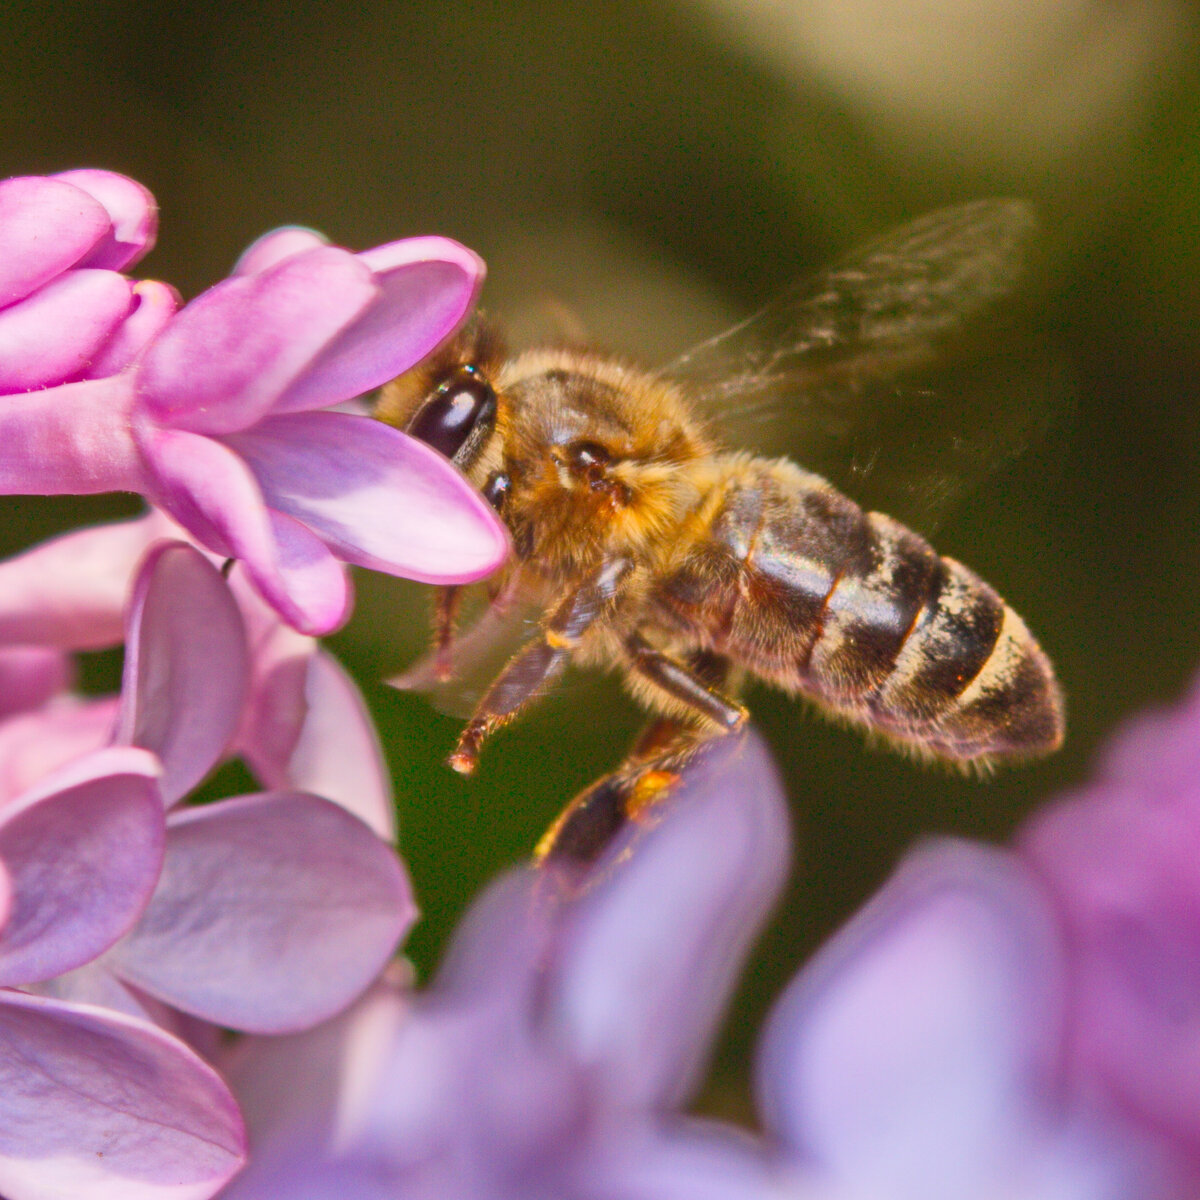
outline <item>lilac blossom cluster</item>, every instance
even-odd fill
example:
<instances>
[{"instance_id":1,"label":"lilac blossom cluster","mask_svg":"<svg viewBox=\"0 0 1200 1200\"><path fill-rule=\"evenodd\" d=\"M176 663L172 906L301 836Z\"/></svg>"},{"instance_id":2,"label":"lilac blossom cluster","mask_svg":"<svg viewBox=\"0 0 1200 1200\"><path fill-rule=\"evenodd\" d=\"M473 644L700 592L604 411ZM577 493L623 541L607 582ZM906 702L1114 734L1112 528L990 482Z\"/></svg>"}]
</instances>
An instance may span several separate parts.
<instances>
[{"instance_id":1,"label":"lilac blossom cluster","mask_svg":"<svg viewBox=\"0 0 1200 1200\"><path fill-rule=\"evenodd\" d=\"M491 886L469 911L432 986L417 991L394 955L417 910L394 840L393 798L379 746L356 685L315 639L348 615L346 562L431 581L473 581L499 566L508 543L489 506L435 453L346 404L422 359L470 312L483 267L455 242L423 237L351 255L302 230L278 230L247 250L232 276L182 308L170 288L123 274L154 240L154 202L137 183L104 171L0 182L0 490L35 494L135 490L150 504L139 520L73 531L0 564L0 1194L8 1200L456 1200L1171 1200L1200 1194L1200 688L1175 711L1141 721L1114 742L1091 783L1040 812L1005 850L941 839L915 849L877 896L799 972L777 1002L760 1041L755 1078L757 1133L688 1115L727 998L791 865L788 810L768 754L755 735L724 739L695 761L670 799L617 836L595 863L518 868ZM85 696L73 690L73 653L122 644L125 667L118 696ZM237 755L265 790L198 805L187 798L217 764Z\"/></svg>"}]
</instances>

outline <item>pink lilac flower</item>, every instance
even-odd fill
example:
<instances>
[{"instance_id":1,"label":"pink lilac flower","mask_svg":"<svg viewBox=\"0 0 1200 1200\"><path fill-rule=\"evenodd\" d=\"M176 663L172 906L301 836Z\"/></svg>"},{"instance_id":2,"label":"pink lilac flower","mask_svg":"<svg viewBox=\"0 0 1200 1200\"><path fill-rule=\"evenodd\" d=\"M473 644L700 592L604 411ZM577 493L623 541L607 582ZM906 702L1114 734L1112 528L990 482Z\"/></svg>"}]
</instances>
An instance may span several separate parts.
<instances>
[{"instance_id":1,"label":"pink lilac flower","mask_svg":"<svg viewBox=\"0 0 1200 1200\"><path fill-rule=\"evenodd\" d=\"M253 1148L249 1168L224 1194L230 1200L294 1197L548 1198L582 1195L592 1170L691 1093L732 981L783 879L789 852L785 805L762 744L750 738L723 745L712 768L693 777L655 828L620 841L587 878L518 871L502 879L474 906L430 992L418 997L385 980L352 1012L330 1025L292 1039L252 1039L235 1049L228 1068L250 1124ZM761 785L742 790L730 783L746 775Z\"/></svg>"},{"instance_id":2,"label":"pink lilac flower","mask_svg":"<svg viewBox=\"0 0 1200 1200\"><path fill-rule=\"evenodd\" d=\"M385 961L412 915L411 895L396 858L366 826L326 799L282 790L172 816L164 839L164 800L174 800L205 774L240 725L249 675L241 617L219 573L192 548L159 541L138 576L130 609L123 702L47 693L68 676L62 653L9 646L15 679L34 680L0 729L0 1130L0 1191L11 1200L50 1197L210 1196L243 1160L241 1115L218 1076L187 1047L147 1020L194 1037L197 1030L154 994L236 1026L287 1030L321 1019L353 998ZM9 589L11 620L21 608L58 642L108 640L120 595L130 578L80 578L81 563L107 561L99 542L145 545L123 528L72 535L16 571L46 599ZM315 765L328 764L318 745L338 724L306 739L307 713L297 741ZM63 569L57 591L44 569L57 554Z\"/></svg>"},{"instance_id":3,"label":"pink lilac flower","mask_svg":"<svg viewBox=\"0 0 1200 1200\"><path fill-rule=\"evenodd\" d=\"M415 913L406 877L396 855L368 826L331 800L293 789L236 798L192 809L178 808L167 819L164 861L139 919L84 973L44 986L63 998L127 997L120 1007L146 1013L143 995L206 1020L236 1028L275 1032L303 1027L335 1013L367 986L394 949ZM158 804L173 805L209 772L239 728L250 673L241 615L225 581L200 552L181 542L153 545L138 575L129 606L125 677L112 740L151 751L159 765Z\"/></svg>"},{"instance_id":4,"label":"pink lilac flower","mask_svg":"<svg viewBox=\"0 0 1200 1200\"><path fill-rule=\"evenodd\" d=\"M390 781L375 730L358 689L337 661L314 640L288 627L235 567L229 581L247 633L250 679L239 728L227 752L241 754L264 787L312 792L343 805L389 842L395 837L395 812ZM0 564L0 643L14 643L0 652L0 674L7 654L46 676L40 695L65 673L63 650L97 650L120 644L124 637L123 615L131 584L147 550L159 540L186 538L184 531L161 512L153 511L143 518L78 530L50 540ZM115 700L87 701L60 694L19 722L0 720L0 781L35 778L47 761L58 762L102 743L113 725Z\"/></svg>"},{"instance_id":5,"label":"pink lilac flower","mask_svg":"<svg viewBox=\"0 0 1200 1200\"><path fill-rule=\"evenodd\" d=\"M414 914L407 882L397 858L369 828L338 805L309 793L278 791L177 811L164 821L164 810L206 774L239 727L249 674L242 618L223 578L198 550L178 542L158 542L145 559L128 606L126 671L120 704L76 702L69 720L59 698L0 727L23 729L40 750L22 755L14 776L42 774L23 794L0 794L0 1188L8 1198L208 1196L239 1167L243 1150L241 1121L233 1100L212 1070L152 1020L193 1033L173 1008L230 1026L266 1031L293 1030L330 1016L366 986L389 956Z\"/></svg>"},{"instance_id":6,"label":"pink lilac flower","mask_svg":"<svg viewBox=\"0 0 1200 1200\"><path fill-rule=\"evenodd\" d=\"M251 248L236 273L171 316L161 291L153 292L161 319L131 354L101 356L101 366L50 367L22 331L32 326L52 349L62 325L85 321L71 291L54 309L56 325L26 314L11 339L14 376L8 385L0 378L0 437L11 450L0 464L0 492L46 494L135 490L160 506L212 552L241 560L259 592L291 623L306 633L326 633L344 620L351 600L344 561L437 583L469 582L493 571L507 552L506 534L494 512L447 462L423 444L364 416L330 410L401 373L430 352L460 324L473 304L484 269L476 255L446 238L413 238L354 254L320 242L316 235L284 231ZM14 292L63 267L63 253L42 265L35 247L56 240L69 221L31 186L12 201L21 208L10 237L15 261L32 263L11 287ZM111 287L132 292L130 282L117 274ZM67 261L79 262L75 240Z\"/></svg>"}]
</instances>

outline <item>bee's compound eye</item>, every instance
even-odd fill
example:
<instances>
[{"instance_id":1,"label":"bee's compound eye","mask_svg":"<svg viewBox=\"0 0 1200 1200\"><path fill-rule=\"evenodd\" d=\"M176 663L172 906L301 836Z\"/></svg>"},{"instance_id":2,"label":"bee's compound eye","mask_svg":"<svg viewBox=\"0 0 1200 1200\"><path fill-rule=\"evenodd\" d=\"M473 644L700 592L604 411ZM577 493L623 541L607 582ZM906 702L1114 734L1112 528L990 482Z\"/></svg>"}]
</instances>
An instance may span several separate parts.
<instances>
[{"instance_id":1,"label":"bee's compound eye","mask_svg":"<svg viewBox=\"0 0 1200 1200\"><path fill-rule=\"evenodd\" d=\"M454 459L478 428L485 432L494 420L496 411L496 396L490 385L471 368L460 368L453 377L442 385L419 411L407 430L409 434L425 442L448 458Z\"/></svg>"},{"instance_id":2,"label":"bee's compound eye","mask_svg":"<svg viewBox=\"0 0 1200 1200\"><path fill-rule=\"evenodd\" d=\"M572 442L569 448L572 468L582 473L598 473L610 462L611 457L604 447L594 442L586 441Z\"/></svg>"}]
</instances>

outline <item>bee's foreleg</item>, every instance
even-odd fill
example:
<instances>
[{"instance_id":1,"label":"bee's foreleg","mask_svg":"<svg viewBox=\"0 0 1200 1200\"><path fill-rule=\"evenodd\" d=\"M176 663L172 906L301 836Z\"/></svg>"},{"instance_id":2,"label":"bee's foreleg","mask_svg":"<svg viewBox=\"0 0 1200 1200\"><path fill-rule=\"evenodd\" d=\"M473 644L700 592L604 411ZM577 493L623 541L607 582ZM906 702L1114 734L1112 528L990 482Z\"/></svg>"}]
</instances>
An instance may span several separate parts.
<instances>
[{"instance_id":1,"label":"bee's foreleg","mask_svg":"<svg viewBox=\"0 0 1200 1200\"><path fill-rule=\"evenodd\" d=\"M545 685L561 672L579 640L615 597L632 566L628 559L619 558L606 563L563 599L544 624L541 635L516 654L492 683L462 734L448 764L461 774L470 774L475 768L482 745L490 734L513 718L544 689Z\"/></svg>"},{"instance_id":2,"label":"bee's foreleg","mask_svg":"<svg viewBox=\"0 0 1200 1200\"><path fill-rule=\"evenodd\" d=\"M630 670L683 707L686 712L693 713L729 732L741 727L747 719L747 710L741 705L727 698L706 682L702 672L677 660L649 643L640 634L634 633L624 640Z\"/></svg>"},{"instance_id":3,"label":"bee's foreleg","mask_svg":"<svg viewBox=\"0 0 1200 1200\"><path fill-rule=\"evenodd\" d=\"M463 589L461 585L447 585L436 589L433 616L433 641L435 678L440 681L448 680L453 672L452 654L457 616L461 601Z\"/></svg>"}]
</instances>

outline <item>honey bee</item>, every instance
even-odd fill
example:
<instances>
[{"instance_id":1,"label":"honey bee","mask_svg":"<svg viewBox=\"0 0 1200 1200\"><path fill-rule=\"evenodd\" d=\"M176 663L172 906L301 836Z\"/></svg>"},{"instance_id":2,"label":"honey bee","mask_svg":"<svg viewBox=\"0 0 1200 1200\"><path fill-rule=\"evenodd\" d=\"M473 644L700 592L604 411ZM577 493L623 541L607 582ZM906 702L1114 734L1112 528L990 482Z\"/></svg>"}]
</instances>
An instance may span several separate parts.
<instances>
[{"instance_id":1,"label":"honey bee","mask_svg":"<svg viewBox=\"0 0 1200 1200\"><path fill-rule=\"evenodd\" d=\"M1029 241L1032 217L1022 202L990 199L941 210L900 228L681 361L683 379L575 348L536 348L509 357L493 328L478 322L430 360L384 388L374 415L426 442L452 460L495 506L511 533L513 548L483 626L518 599L542 610L540 624L485 691L448 761L459 772L472 772L486 738L525 709L570 663L618 669L654 719L622 767L579 797L549 835L542 852L585 858L594 854L614 828L663 791L679 767L710 738L742 727L748 713L737 697L747 675L809 698L822 710L920 756L974 766L1046 754L1061 745L1064 707L1050 662L1016 612L981 578L887 514L865 511L820 476L786 460L723 445L710 410L763 398L778 408L802 404L819 392L848 394L869 381L896 375L935 352L939 338L1013 287ZM432 676L454 673L456 589L444 589L437 598Z\"/></svg>"}]
</instances>

